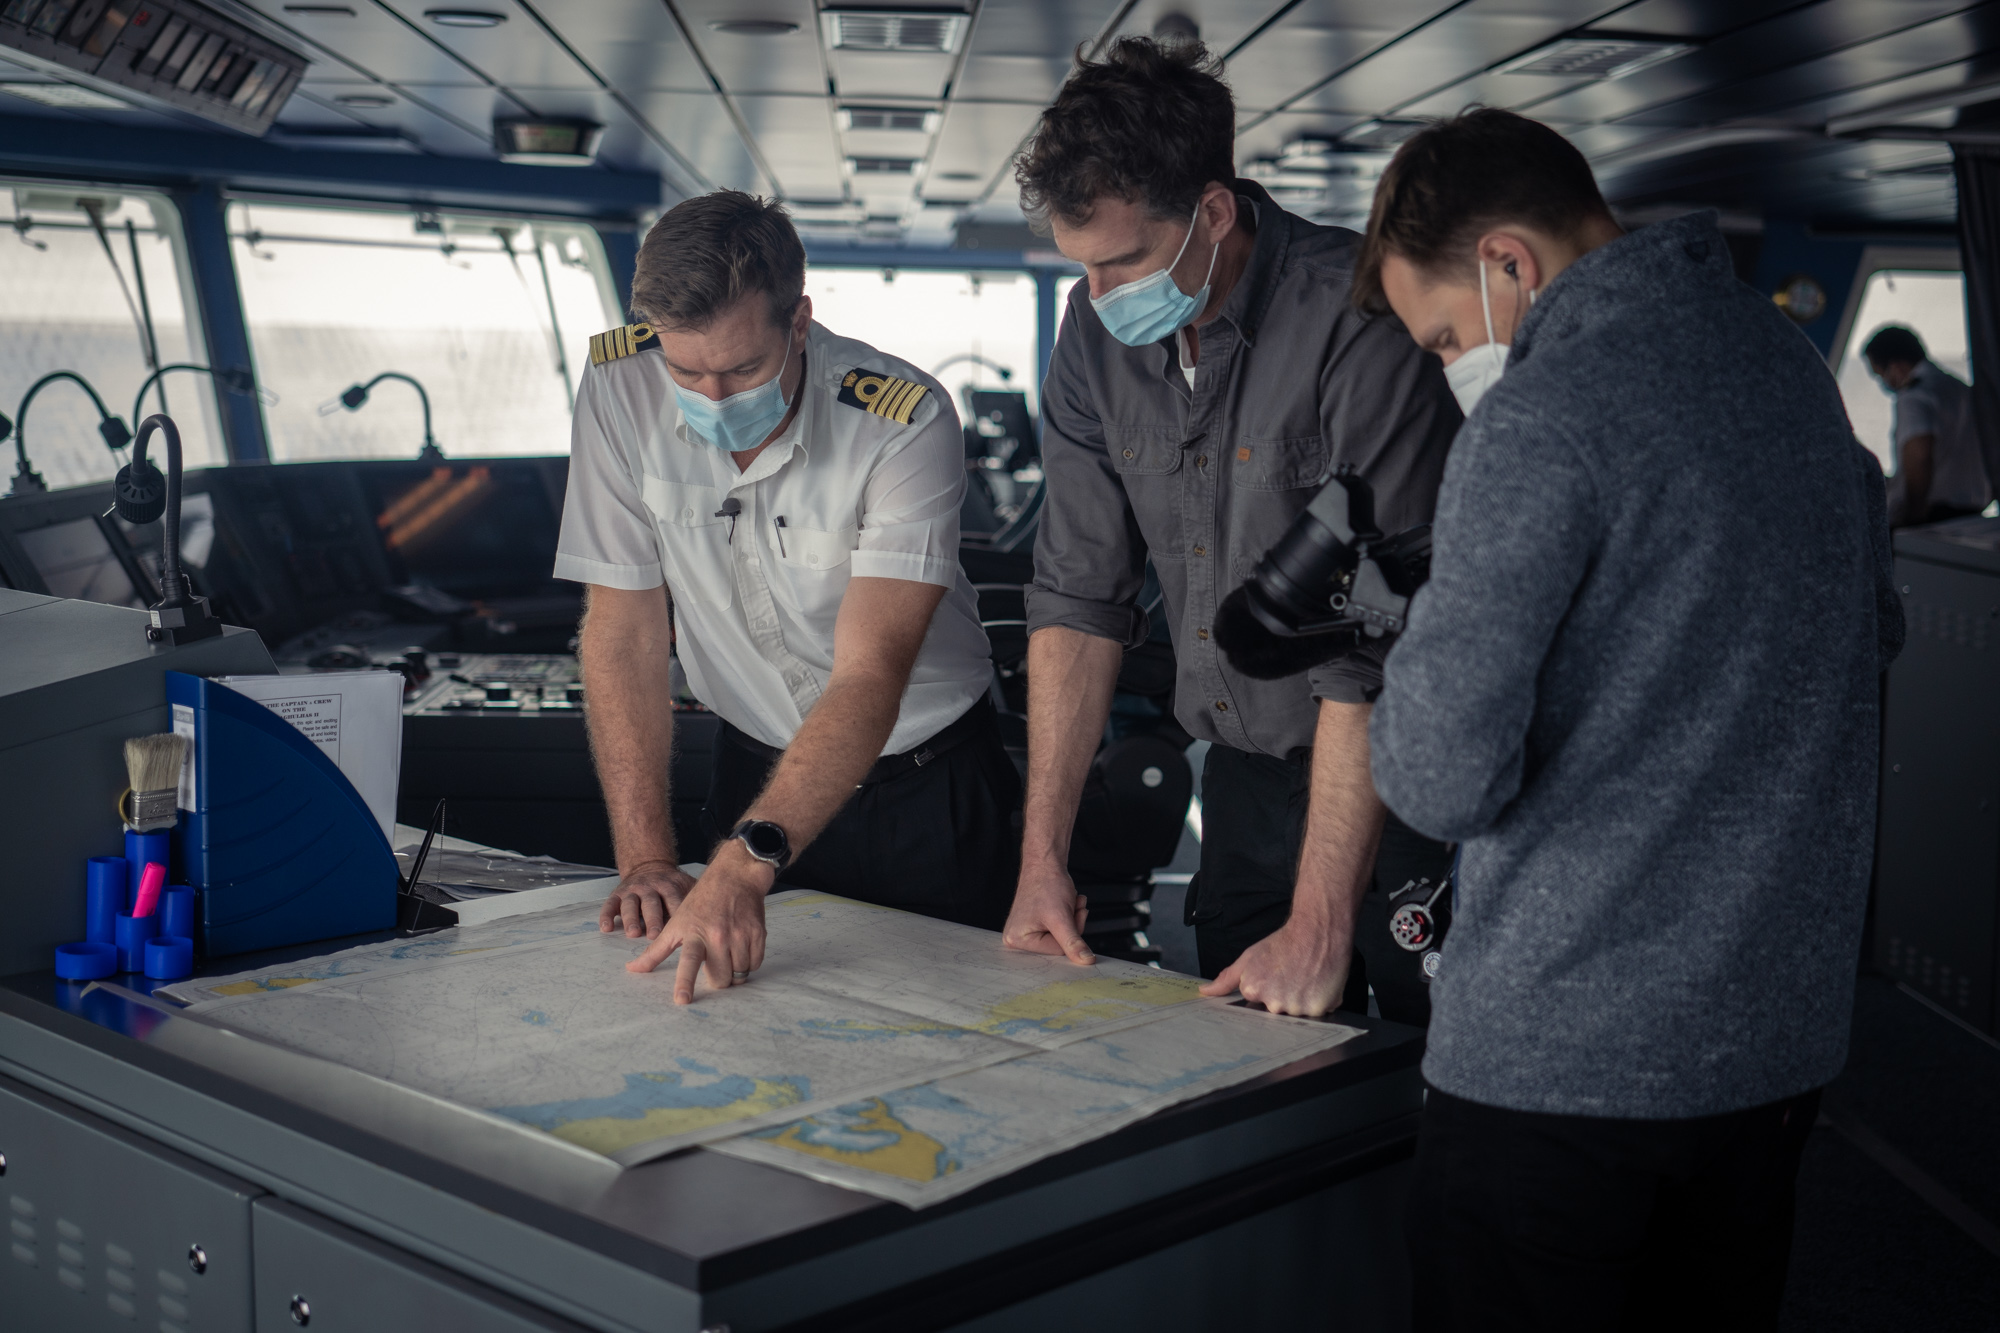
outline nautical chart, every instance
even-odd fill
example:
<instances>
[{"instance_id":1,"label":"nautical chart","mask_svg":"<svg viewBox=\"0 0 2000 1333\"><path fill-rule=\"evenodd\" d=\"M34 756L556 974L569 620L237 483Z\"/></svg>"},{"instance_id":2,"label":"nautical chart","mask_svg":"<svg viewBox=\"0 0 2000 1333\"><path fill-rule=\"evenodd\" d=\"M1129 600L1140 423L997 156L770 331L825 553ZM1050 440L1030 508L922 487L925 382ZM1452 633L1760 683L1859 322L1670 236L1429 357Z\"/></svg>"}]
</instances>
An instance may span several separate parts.
<instances>
[{"instance_id":1,"label":"nautical chart","mask_svg":"<svg viewBox=\"0 0 2000 1333\"><path fill-rule=\"evenodd\" d=\"M1061 959L1004 951L994 934L821 894L788 891L768 899L766 963L750 984L673 1005L671 965L644 976L623 969L645 942L598 931L595 905L567 907L168 989L207 1019L541 1131L630 1165L683 1148L750 1133L739 1154L920 1206L1146 1115L1356 1035L1352 1028L1275 1020L1198 997L1197 980L1110 959L1084 970Z\"/></svg>"}]
</instances>

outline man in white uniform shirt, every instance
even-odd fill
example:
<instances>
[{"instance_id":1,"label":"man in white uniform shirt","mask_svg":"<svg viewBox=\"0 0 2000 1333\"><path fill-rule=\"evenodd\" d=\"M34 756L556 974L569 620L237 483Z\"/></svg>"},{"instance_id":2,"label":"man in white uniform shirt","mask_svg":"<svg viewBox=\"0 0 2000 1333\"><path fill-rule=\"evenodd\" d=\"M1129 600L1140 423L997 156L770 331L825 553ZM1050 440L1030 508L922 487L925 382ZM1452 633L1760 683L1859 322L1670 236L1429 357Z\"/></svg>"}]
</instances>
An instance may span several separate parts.
<instances>
[{"instance_id":1,"label":"man in white uniform shirt","mask_svg":"<svg viewBox=\"0 0 2000 1333\"><path fill-rule=\"evenodd\" d=\"M654 225L638 254L631 304L646 322L598 335L577 399L568 490L555 575L589 585L580 645L589 732L609 814L621 883L603 909L600 927L654 940L629 967L646 972L680 949L674 998L688 1003L700 968L717 988L744 982L763 959L763 895L782 881L985 927L1004 921L1016 876L1018 783L987 700L990 650L957 551L964 478L961 428L945 393L922 371L813 323L797 231L777 204L728 190L682 202ZM669 653L677 651L691 691L723 720L703 820L714 849L676 847L667 792L672 740ZM709 859L698 883L677 868L683 856Z\"/></svg>"},{"instance_id":2,"label":"man in white uniform shirt","mask_svg":"<svg viewBox=\"0 0 2000 1333\"><path fill-rule=\"evenodd\" d=\"M1980 513L1993 497L1974 423L1970 386L1931 362L1917 333L1905 326L1889 325L1876 332L1863 349L1874 377L1894 399L1893 443L1895 468L1887 486L1892 526L1912 526Z\"/></svg>"}]
</instances>

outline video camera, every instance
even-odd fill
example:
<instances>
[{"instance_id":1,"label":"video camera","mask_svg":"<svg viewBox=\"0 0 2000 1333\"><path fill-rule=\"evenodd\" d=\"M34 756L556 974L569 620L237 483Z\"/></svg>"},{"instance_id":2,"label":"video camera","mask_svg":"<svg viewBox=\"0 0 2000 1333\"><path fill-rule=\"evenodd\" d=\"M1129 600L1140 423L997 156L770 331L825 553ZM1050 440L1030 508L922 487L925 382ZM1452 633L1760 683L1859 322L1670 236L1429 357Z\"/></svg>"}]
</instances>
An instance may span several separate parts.
<instances>
[{"instance_id":1,"label":"video camera","mask_svg":"<svg viewBox=\"0 0 2000 1333\"><path fill-rule=\"evenodd\" d=\"M1429 575L1432 531L1428 523L1385 537L1375 525L1372 488L1344 465L1255 566L1250 579L1226 598L1218 609L1214 636L1235 669L1255 679L1278 680L1352 651L1368 640L1399 634L1405 626L1410 599Z\"/></svg>"}]
</instances>

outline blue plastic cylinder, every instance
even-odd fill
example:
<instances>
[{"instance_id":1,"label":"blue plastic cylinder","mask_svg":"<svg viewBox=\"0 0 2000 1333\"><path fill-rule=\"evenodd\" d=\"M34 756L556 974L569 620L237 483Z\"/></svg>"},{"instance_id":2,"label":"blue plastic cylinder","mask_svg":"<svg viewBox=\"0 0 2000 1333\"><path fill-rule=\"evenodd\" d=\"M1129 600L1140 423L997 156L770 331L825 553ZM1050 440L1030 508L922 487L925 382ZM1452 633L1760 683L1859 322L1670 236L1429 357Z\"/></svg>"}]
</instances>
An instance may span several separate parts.
<instances>
[{"instance_id":1,"label":"blue plastic cylinder","mask_svg":"<svg viewBox=\"0 0 2000 1333\"><path fill-rule=\"evenodd\" d=\"M115 918L131 905L129 899L130 879L127 861L122 856L91 857L87 862L87 900L86 941L115 946Z\"/></svg>"},{"instance_id":2,"label":"blue plastic cylinder","mask_svg":"<svg viewBox=\"0 0 2000 1333\"><path fill-rule=\"evenodd\" d=\"M147 941L145 945L145 976L158 980L177 980L190 976L193 969L193 948L191 939L171 936L160 936Z\"/></svg>"},{"instance_id":3,"label":"blue plastic cylinder","mask_svg":"<svg viewBox=\"0 0 2000 1333\"><path fill-rule=\"evenodd\" d=\"M117 970L118 955L115 947L109 943L87 941L57 945L55 949L55 971L58 977L69 980L92 980L108 976Z\"/></svg>"},{"instance_id":4,"label":"blue plastic cylinder","mask_svg":"<svg viewBox=\"0 0 2000 1333\"><path fill-rule=\"evenodd\" d=\"M142 972L145 966L145 944L158 935L159 917L157 911L147 917L136 917L120 913L116 922L116 942L118 957L118 969L123 972Z\"/></svg>"},{"instance_id":5,"label":"blue plastic cylinder","mask_svg":"<svg viewBox=\"0 0 2000 1333\"><path fill-rule=\"evenodd\" d=\"M128 863L128 895L120 911L128 910L134 904L145 865L150 862L157 862L170 869L170 829L141 833L128 829L125 833L125 858Z\"/></svg>"},{"instance_id":6,"label":"blue plastic cylinder","mask_svg":"<svg viewBox=\"0 0 2000 1333\"><path fill-rule=\"evenodd\" d=\"M194 890L188 885L169 886L162 894L160 908L162 936L192 939L194 932Z\"/></svg>"}]
</instances>

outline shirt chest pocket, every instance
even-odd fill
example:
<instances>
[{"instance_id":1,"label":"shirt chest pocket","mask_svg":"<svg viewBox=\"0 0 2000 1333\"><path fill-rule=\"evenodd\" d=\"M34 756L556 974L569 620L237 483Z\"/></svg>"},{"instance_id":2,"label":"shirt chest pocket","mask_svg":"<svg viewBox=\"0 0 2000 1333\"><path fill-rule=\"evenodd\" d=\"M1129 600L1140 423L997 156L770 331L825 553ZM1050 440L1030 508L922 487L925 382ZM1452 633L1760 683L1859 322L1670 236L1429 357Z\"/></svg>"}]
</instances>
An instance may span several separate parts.
<instances>
[{"instance_id":1,"label":"shirt chest pocket","mask_svg":"<svg viewBox=\"0 0 2000 1333\"><path fill-rule=\"evenodd\" d=\"M1160 427L1135 427L1105 426L1107 449L1112 467L1123 478L1139 478L1170 475L1178 471L1182 464L1183 450L1177 433Z\"/></svg>"},{"instance_id":2,"label":"shirt chest pocket","mask_svg":"<svg viewBox=\"0 0 2000 1333\"><path fill-rule=\"evenodd\" d=\"M1281 491L1314 485L1325 477L1328 467L1329 449L1321 435L1279 438L1246 436L1240 436L1231 454L1231 480L1237 488L1255 491Z\"/></svg>"},{"instance_id":3,"label":"shirt chest pocket","mask_svg":"<svg viewBox=\"0 0 2000 1333\"><path fill-rule=\"evenodd\" d=\"M733 601L733 575L730 546L731 520L718 516L724 497L718 488L673 482L646 474L642 479L641 498L654 520L661 537L662 561L669 589L678 600L726 609Z\"/></svg>"},{"instance_id":4,"label":"shirt chest pocket","mask_svg":"<svg viewBox=\"0 0 2000 1333\"><path fill-rule=\"evenodd\" d=\"M838 571L845 573L853 551L858 547L859 529L852 526L835 530L819 530L788 525L776 533L782 563L794 569L825 572Z\"/></svg>"}]
</instances>

